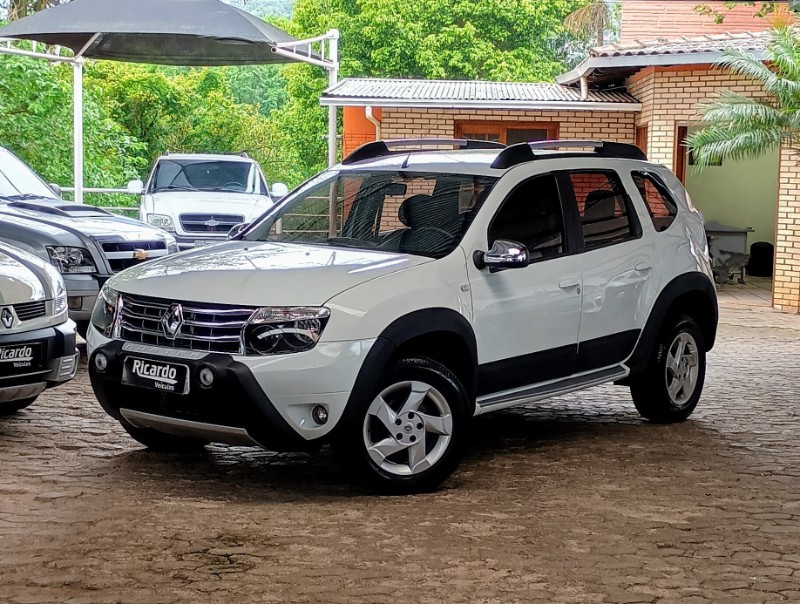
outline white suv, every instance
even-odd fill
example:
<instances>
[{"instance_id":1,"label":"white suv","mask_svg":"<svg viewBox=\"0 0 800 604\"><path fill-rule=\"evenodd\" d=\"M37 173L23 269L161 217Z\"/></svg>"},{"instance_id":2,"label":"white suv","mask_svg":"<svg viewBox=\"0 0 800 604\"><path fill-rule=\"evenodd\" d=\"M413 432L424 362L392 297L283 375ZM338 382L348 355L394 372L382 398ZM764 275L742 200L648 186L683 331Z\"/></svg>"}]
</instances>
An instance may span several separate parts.
<instances>
[{"instance_id":1,"label":"white suv","mask_svg":"<svg viewBox=\"0 0 800 604\"><path fill-rule=\"evenodd\" d=\"M682 420L692 414L703 388L706 352L715 344L717 306L702 219L677 179L664 167L651 164L635 146L587 141L553 141L501 147L474 141L450 141L459 150L440 150L443 140L373 142L292 192L269 213L225 245L156 260L111 278L95 311L89 339L91 381L100 403L137 440L152 448L177 449L197 447L213 441L286 449L309 448L330 442L353 469L379 489L404 492L434 488L456 469L467 442L467 430L473 416L608 382L630 385L637 410L656 423Z\"/></svg>"},{"instance_id":2,"label":"white suv","mask_svg":"<svg viewBox=\"0 0 800 604\"><path fill-rule=\"evenodd\" d=\"M192 154L167 154L156 160L145 187L141 180L128 183L128 191L135 194L142 193L139 215L140 220L173 233L181 250L223 241L234 226L252 221L263 215L275 201L287 193L286 185L276 182L270 192L263 173L258 163L243 153L238 155Z\"/></svg>"}]
</instances>

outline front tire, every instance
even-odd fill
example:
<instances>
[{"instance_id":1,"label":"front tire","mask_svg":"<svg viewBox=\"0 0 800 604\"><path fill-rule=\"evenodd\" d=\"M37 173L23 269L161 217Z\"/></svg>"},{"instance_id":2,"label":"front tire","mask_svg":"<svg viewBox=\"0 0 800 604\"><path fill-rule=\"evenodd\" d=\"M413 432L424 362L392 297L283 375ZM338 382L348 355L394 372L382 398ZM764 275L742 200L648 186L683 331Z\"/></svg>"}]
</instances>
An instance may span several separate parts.
<instances>
[{"instance_id":1,"label":"front tire","mask_svg":"<svg viewBox=\"0 0 800 604\"><path fill-rule=\"evenodd\" d=\"M202 450L207 443L207 441L163 433L152 429L138 427L125 423L120 424L130 436L150 450L156 452L179 453L188 453Z\"/></svg>"},{"instance_id":2,"label":"front tire","mask_svg":"<svg viewBox=\"0 0 800 604\"><path fill-rule=\"evenodd\" d=\"M10 415L28 407L35 402L38 397L30 397L30 398L12 401L9 401L0 403L0 416Z\"/></svg>"},{"instance_id":3,"label":"front tire","mask_svg":"<svg viewBox=\"0 0 800 604\"><path fill-rule=\"evenodd\" d=\"M659 337L650 366L642 373L634 378L631 383L631 394L637 410L644 418L656 423L672 423L685 420L692 414L702 393L706 369L706 349L702 332L695 321L690 317L685 315L679 317L664 329Z\"/></svg>"},{"instance_id":4,"label":"front tire","mask_svg":"<svg viewBox=\"0 0 800 604\"><path fill-rule=\"evenodd\" d=\"M430 491L436 488L454 472L463 457L469 423L467 394L457 377L440 363L424 358L405 358L391 365L383 375L373 398L359 403L359 407L346 418L343 428L334 444L335 449L346 469L352 470L373 489L384 493L401 494Z\"/></svg>"}]
</instances>

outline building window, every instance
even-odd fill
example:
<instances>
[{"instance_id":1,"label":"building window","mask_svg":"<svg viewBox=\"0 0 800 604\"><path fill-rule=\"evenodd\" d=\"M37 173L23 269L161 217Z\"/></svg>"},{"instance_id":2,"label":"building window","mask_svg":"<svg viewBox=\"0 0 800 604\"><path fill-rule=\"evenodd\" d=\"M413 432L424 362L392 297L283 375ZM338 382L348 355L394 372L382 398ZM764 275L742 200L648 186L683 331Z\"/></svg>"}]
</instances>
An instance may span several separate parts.
<instances>
[{"instance_id":1,"label":"building window","mask_svg":"<svg viewBox=\"0 0 800 604\"><path fill-rule=\"evenodd\" d=\"M558 123L519 123L497 122L457 122L455 136L459 138L497 142L509 145L525 142L544 140L553 140L558 138Z\"/></svg>"}]
</instances>

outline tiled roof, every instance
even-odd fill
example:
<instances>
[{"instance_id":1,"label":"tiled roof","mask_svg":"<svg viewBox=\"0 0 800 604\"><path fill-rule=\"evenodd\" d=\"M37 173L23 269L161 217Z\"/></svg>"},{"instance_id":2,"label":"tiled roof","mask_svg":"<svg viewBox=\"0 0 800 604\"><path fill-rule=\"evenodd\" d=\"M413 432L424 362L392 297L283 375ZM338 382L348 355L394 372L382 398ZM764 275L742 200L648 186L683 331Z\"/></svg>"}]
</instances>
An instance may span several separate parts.
<instances>
[{"instance_id":1,"label":"tiled roof","mask_svg":"<svg viewBox=\"0 0 800 604\"><path fill-rule=\"evenodd\" d=\"M587 99L581 99L580 89L549 83L518 83L474 81L416 80L396 79L345 79L323 93L323 99L338 100L347 99L353 101L368 99L378 101L382 100L413 104L420 101L431 102L440 102L444 104L464 102L485 103L489 105L499 104L550 103L639 103L634 97L624 92L590 91Z\"/></svg>"},{"instance_id":2,"label":"tiled roof","mask_svg":"<svg viewBox=\"0 0 800 604\"><path fill-rule=\"evenodd\" d=\"M616 43L591 49L589 57L647 56L693 53L710 53L721 52L732 47L748 51L765 51L769 38L768 32L744 32L742 33L726 33L693 37L686 37L667 39L636 40L624 43Z\"/></svg>"}]
</instances>

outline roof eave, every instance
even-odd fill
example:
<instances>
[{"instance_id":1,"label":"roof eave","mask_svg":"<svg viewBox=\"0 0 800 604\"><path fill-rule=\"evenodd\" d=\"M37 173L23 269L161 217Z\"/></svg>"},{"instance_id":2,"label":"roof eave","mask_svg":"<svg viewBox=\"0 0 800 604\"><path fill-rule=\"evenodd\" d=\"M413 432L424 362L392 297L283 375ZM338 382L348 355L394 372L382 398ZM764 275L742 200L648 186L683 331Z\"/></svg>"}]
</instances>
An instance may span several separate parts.
<instances>
[{"instance_id":1,"label":"roof eave","mask_svg":"<svg viewBox=\"0 0 800 604\"><path fill-rule=\"evenodd\" d=\"M443 109L479 109L520 110L561 110L621 112L641 112L642 104L638 102L607 102L585 101L496 101L474 100L440 100L352 97L323 95L320 100L322 106L348 106L361 107L372 106L384 108L420 108Z\"/></svg>"},{"instance_id":2,"label":"roof eave","mask_svg":"<svg viewBox=\"0 0 800 604\"><path fill-rule=\"evenodd\" d=\"M670 66L700 64L714 64L725 55L725 51L716 51L714 52L693 52L646 55L628 55L605 57L590 57L586 59L574 69L556 77L556 83L563 85L569 85L577 83L583 77L588 77L595 69L604 69L659 66ZM752 55L761 60L768 60L767 52L762 50L750 51Z\"/></svg>"}]
</instances>

